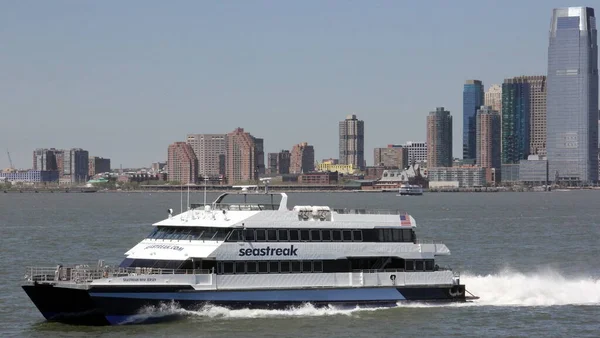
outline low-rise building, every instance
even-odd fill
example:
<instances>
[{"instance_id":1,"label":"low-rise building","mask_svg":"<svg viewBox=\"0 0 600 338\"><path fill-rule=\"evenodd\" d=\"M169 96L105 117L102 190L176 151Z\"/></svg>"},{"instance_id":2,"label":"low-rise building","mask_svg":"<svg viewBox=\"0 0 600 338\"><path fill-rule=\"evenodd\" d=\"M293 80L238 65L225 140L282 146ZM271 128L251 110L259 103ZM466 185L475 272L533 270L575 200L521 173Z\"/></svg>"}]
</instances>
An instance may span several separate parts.
<instances>
[{"instance_id":1,"label":"low-rise building","mask_svg":"<svg viewBox=\"0 0 600 338\"><path fill-rule=\"evenodd\" d=\"M468 187L475 187L484 186L487 184L486 179L486 172L485 168L474 166L468 166L464 167L442 167L428 168L428 175L430 187L442 187L441 182L447 183L447 186L456 186L456 181L459 188Z\"/></svg>"},{"instance_id":2,"label":"low-rise building","mask_svg":"<svg viewBox=\"0 0 600 338\"><path fill-rule=\"evenodd\" d=\"M314 184L323 185L336 184L338 181L338 172L314 172L310 173L305 173L298 176L298 182L302 184Z\"/></svg>"},{"instance_id":3,"label":"low-rise building","mask_svg":"<svg viewBox=\"0 0 600 338\"><path fill-rule=\"evenodd\" d=\"M548 162L545 156L533 155L529 155L527 160L521 160L519 163L519 181L526 184L535 185L545 185L549 178L547 174L548 174Z\"/></svg>"},{"instance_id":4,"label":"low-rise building","mask_svg":"<svg viewBox=\"0 0 600 338\"><path fill-rule=\"evenodd\" d=\"M511 184L517 184L520 182L519 179L519 164L502 164L501 167L501 171L502 175L501 179L501 183L510 185Z\"/></svg>"},{"instance_id":5,"label":"low-rise building","mask_svg":"<svg viewBox=\"0 0 600 338\"><path fill-rule=\"evenodd\" d=\"M333 164L329 162L322 162L317 165L317 170L320 172L337 172L344 175L354 174L357 170L357 168L352 164Z\"/></svg>"},{"instance_id":6,"label":"low-rise building","mask_svg":"<svg viewBox=\"0 0 600 338\"><path fill-rule=\"evenodd\" d=\"M42 170L28 170L26 171L22 171L0 172L0 181L17 182L31 183L50 182L55 182L59 181L59 172L55 170L50 171Z\"/></svg>"}]
</instances>

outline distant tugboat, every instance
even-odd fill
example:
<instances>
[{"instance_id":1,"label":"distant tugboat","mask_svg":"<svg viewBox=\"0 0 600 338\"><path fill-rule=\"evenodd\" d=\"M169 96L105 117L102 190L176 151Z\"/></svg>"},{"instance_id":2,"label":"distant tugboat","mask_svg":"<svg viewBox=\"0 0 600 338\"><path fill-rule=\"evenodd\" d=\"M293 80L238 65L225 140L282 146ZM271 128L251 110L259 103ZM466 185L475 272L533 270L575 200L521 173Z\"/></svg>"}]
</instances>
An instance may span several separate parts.
<instances>
[{"instance_id":1,"label":"distant tugboat","mask_svg":"<svg viewBox=\"0 0 600 338\"><path fill-rule=\"evenodd\" d=\"M399 196L415 196L422 195L423 193L423 189L420 185L416 185L404 184L399 188Z\"/></svg>"}]
</instances>

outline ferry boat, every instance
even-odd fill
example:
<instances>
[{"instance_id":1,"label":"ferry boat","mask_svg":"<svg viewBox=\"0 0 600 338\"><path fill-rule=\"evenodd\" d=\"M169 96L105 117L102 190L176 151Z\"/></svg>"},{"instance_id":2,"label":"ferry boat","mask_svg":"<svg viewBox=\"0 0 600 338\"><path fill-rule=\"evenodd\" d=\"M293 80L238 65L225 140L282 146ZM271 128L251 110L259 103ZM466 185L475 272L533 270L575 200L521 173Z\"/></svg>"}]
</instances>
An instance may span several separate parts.
<instances>
[{"instance_id":1,"label":"ferry boat","mask_svg":"<svg viewBox=\"0 0 600 338\"><path fill-rule=\"evenodd\" d=\"M399 189L399 191L398 195L400 196L404 196L406 195L411 196L422 195L423 193L423 188L419 185L402 184Z\"/></svg>"},{"instance_id":2,"label":"ferry boat","mask_svg":"<svg viewBox=\"0 0 600 338\"><path fill-rule=\"evenodd\" d=\"M91 325L107 325L139 323L145 310L171 305L188 310L197 310L208 304L232 308L286 308L309 303L315 306L394 306L403 301L465 301L470 299L458 273L438 266L435 257L451 255L445 244L417 240L416 221L411 215L399 212L357 209L332 209L326 206L301 205L287 208L287 194L251 194L243 192L244 203L224 203L227 193L220 195L213 203L193 204L185 211L175 216L170 208L167 218L155 224L149 235L124 254L125 258L119 266L109 266L100 261L94 266L83 265L28 268L24 290L45 318L50 321ZM250 197L269 196L267 203L247 202ZM280 203L272 203L280 197Z\"/></svg>"}]
</instances>

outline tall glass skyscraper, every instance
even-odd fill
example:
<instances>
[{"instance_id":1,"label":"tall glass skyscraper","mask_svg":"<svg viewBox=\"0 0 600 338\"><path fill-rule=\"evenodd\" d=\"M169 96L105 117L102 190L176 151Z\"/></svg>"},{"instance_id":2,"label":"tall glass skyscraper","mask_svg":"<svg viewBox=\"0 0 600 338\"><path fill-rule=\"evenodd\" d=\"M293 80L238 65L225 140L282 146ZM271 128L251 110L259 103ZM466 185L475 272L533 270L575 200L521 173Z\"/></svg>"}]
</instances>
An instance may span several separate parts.
<instances>
[{"instance_id":1,"label":"tall glass skyscraper","mask_svg":"<svg viewBox=\"0 0 600 338\"><path fill-rule=\"evenodd\" d=\"M575 184L595 182L598 178L598 58L597 34L594 9L587 7L554 8L551 22L548 55L547 100L547 153L549 164L549 175L551 180L557 179Z\"/></svg>"},{"instance_id":2,"label":"tall glass skyscraper","mask_svg":"<svg viewBox=\"0 0 600 338\"><path fill-rule=\"evenodd\" d=\"M517 77L515 78L505 79L502 88L502 164L518 164L520 160L526 159L529 154L530 146L530 85L525 77Z\"/></svg>"},{"instance_id":3,"label":"tall glass skyscraper","mask_svg":"<svg viewBox=\"0 0 600 338\"><path fill-rule=\"evenodd\" d=\"M463 95L463 159L475 161L477 157L476 150L476 115L477 111L484 103L484 90L483 83L479 80L467 80L464 86Z\"/></svg>"}]
</instances>

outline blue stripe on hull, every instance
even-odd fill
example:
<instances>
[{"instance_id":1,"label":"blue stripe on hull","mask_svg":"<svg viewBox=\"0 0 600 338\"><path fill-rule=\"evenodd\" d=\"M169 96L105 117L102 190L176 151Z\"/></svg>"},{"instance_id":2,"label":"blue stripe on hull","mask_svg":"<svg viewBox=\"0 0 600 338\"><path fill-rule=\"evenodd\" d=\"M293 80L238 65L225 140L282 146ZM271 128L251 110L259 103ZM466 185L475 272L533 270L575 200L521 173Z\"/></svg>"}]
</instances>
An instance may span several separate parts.
<instances>
[{"instance_id":1,"label":"blue stripe on hull","mask_svg":"<svg viewBox=\"0 0 600 338\"><path fill-rule=\"evenodd\" d=\"M395 288L347 288L345 289L309 289L287 290L275 290L223 291L201 291L179 292L141 292L137 293L127 292L120 293L90 292L90 296L94 298L124 298L158 300L186 300L216 302L234 302L238 301L243 302L249 301L270 302L323 302L330 301L334 302L355 301L379 301L383 300L394 301L405 300L405 297Z\"/></svg>"}]
</instances>

